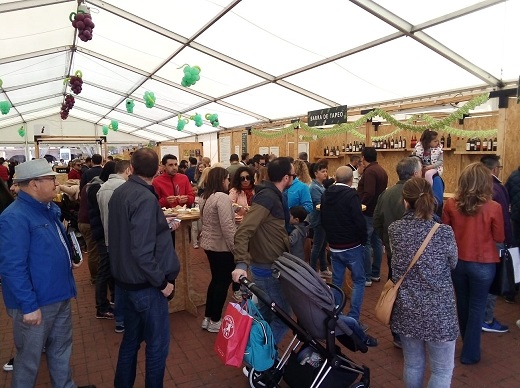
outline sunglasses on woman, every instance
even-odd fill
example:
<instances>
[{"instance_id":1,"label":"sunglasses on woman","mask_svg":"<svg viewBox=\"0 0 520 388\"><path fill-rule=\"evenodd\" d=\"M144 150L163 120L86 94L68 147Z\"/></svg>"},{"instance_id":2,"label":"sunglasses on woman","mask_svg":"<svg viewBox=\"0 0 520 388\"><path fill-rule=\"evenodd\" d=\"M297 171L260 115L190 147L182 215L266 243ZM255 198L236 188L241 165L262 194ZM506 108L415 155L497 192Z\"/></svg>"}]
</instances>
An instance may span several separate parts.
<instances>
[{"instance_id":1,"label":"sunglasses on woman","mask_svg":"<svg viewBox=\"0 0 520 388\"><path fill-rule=\"evenodd\" d=\"M246 181L251 181L251 176L249 175L245 176L241 176L240 179L242 182L248 180Z\"/></svg>"}]
</instances>

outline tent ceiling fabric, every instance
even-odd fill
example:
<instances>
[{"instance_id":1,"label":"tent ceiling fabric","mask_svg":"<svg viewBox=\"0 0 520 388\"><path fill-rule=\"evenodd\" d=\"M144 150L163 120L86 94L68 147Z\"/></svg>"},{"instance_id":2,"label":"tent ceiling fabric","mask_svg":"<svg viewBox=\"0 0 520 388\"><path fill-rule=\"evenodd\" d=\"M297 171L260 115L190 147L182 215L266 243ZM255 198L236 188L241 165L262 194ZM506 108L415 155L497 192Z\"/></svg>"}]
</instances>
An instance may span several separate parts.
<instances>
[{"instance_id":1,"label":"tent ceiling fabric","mask_svg":"<svg viewBox=\"0 0 520 388\"><path fill-rule=\"evenodd\" d=\"M3 87L0 91L0 101L9 100L13 106L9 114L0 116L0 129L57 114L66 91L63 79L80 69L83 74L83 90L70 113L71 117L104 126L117 119L121 131L155 141L175 139L241 126L247 126L305 115L307 111L340 105L360 107L457 90L486 90L517 86L520 57L516 48L516 19L520 12L520 0L437 0L433 1L399 0L326 0L321 2L265 0L157 0L147 3L136 0L87 0L95 24L92 41L83 42L77 38L68 16L77 9L77 0L0 0L0 23L3 32L0 71ZM202 127L196 127L192 119L181 132L177 130L177 115L188 118L196 114L218 113L220 126L215 129L206 119ZM189 88L181 86L184 64L201 67L201 79ZM155 92L156 106L150 109L145 106L143 96L146 91ZM135 101L134 114L126 112L125 102L128 97Z\"/></svg>"}]
</instances>

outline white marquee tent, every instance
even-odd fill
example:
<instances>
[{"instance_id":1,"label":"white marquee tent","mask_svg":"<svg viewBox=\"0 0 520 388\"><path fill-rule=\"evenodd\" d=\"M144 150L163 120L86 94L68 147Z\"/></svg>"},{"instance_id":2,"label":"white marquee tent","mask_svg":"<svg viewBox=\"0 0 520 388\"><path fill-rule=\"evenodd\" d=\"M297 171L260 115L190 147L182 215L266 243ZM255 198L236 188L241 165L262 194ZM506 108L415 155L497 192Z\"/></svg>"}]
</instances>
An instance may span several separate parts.
<instances>
[{"instance_id":1,"label":"white marquee tent","mask_svg":"<svg viewBox=\"0 0 520 388\"><path fill-rule=\"evenodd\" d=\"M340 105L369 108L378 103L436 97L443 95L517 87L520 64L516 27L520 10L520 0L377 0L326 0L320 1L298 0L92 0L78 2L89 7L95 27L92 41L82 42L68 17L77 10L78 0L0 0L0 78L3 82L0 99L13 105L8 114L0 115L0 143L13 142L21 125L26 125L28 137L43 123L77 133L83 126L94 129L96 135L114 119L119 123L119 132L107 135L127 140L134 139L160 141L188 138L238 126L252 126L280 119L302 116L308 111ZM83 87L67 120L62 122L59 112L65 94L71 92L63 80L79 70L83 73ZM200 128L191 120L181 131L177 130L178 116L188 118L196 114L218 114L219 126L215 128L206 119ZM190 88L181 85L184 64L201 67L200 80ZM156 101L152 109L145 107L143 96L146 91L155 93ZM128 97L136 102L133 113L128 113L125 104Z\"/></svg>"}]
</instances>

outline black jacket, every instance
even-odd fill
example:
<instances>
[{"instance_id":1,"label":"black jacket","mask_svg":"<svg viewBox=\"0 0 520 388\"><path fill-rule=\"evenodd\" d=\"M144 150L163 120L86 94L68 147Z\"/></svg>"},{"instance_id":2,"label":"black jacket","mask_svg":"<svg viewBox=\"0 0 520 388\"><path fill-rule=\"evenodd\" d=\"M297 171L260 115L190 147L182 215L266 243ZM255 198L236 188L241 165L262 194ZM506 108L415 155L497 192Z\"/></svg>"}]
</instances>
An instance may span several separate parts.
<instances>
[{"instance_id":1,"label":"black jacket","mask_svg":"<svg viewBox=\"0 0 520 388\"><path fill-rule=\"evenodd\" d=\"M366 223L361 208L361 202L356 190L342 184L335 184L328 188L322 195L320 213L322 226L325 230L328 243L331 248L338 249L346 249L354 247L360 244L365 245L367 241L367 234Z\"/></svg>"},{"instance_id":2,"label":"black jacket","mask_svg":"<svg viewBox=\"0 0 520 388\"><path fill-rule=\"evenodd\" d=\"M80 190L95 177L100 175L102 171L103 168L100 166L95 166L91 168L82 173L81 179L80 182Z\"/></svg>"},{"instance_id":3,"label":"black jacket","mask_svg":"<svg viewBox=\"0 0 520 388\"><path fill-rule=\"evenodd\" d=\"M155 287L162 290L166 287L167 281L173 282L179 273L180 265L172 241L172 235L152 186L136 175L131 175L127 181L115 190L109 202L109 221L110 263L112 274L117 285L124 289L133 290Z\"/></svg>"},{"instance_id":4,"label":"black jacket","mask_svg":"<svg viewBox=\"0 0 520 388\"><path fill-rule=\"evenodd\" d=\"M88 208L89 219L91 228L92 238L97 241L100 241L104 239L104 229L103 224L101 218L100 211L97 199L97 193L104 182L98 177L94 177L91 182L87 184L86 192L87 196Z\"/></svg>"}]
</instances>

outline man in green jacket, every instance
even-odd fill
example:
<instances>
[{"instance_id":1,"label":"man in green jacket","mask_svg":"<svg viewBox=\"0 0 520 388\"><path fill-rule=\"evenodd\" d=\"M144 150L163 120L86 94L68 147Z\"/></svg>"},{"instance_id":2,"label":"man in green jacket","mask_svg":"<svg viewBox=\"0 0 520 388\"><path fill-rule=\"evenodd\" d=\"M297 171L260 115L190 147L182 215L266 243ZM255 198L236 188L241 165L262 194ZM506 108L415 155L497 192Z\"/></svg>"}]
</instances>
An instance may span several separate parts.
<instances>
[{"instance_id":1,"label":"man in green jacket","mask_svg":"<svg viewBox=\"0 0 520 388\"><path fill-rule=\"evenodd\" d=\"M290 252L290 246L287 232L284 226L289 219L289 211L282 192L291 185L296 175L293 167L288 158L281 157L273 160L268 166L268 173L269 181L264 181L262 185L255 186L255 195L252 201L252 205L240 225L235 235L235 258L236 268L232 273L233 281L238 282L241 276L246 276L248 266L251 271L253 280L259 288L265 291L274 302L284 311L290 313L290 307L281 291L278 279L273 277L271 267L274 261L285 252ZM287 330L287 326L277 317L273 314L268 306L259 301L259 308L262 315L269 323L272 329L275 341L277 345L283 337Z\"/></svg>"}]
</instances>

